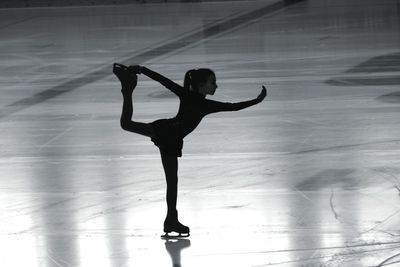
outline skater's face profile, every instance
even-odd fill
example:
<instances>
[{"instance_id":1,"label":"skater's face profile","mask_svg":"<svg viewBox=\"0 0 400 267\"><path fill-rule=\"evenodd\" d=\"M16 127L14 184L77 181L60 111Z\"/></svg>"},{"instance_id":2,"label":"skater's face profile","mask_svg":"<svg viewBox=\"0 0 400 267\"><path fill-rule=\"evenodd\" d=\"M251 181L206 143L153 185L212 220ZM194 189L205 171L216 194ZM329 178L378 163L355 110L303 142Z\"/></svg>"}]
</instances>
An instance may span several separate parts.
<instances>
[{"instance_id":1,"label":"skater's face profile","mask_svg":"<svg viewBox=\"0 0 400 267\"><path fill-rule=\"evenodd\" d=\"M210 95L214 95L215 92L218 87L216 83L216 76L214 75L210 75L204 84L201 85L199 89L199 92L205 95L209 94Z\"/></svg>"}]
</instances>

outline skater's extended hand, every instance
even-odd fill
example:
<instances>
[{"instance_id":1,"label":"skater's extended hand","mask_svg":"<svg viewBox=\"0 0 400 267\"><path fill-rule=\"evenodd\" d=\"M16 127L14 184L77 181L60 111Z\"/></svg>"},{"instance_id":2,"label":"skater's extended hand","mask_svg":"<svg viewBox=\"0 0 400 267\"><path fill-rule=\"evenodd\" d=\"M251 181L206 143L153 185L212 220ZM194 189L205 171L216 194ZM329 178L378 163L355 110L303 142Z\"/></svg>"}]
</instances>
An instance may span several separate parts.
<instances>
[{"instance_id":1,"label":"skater's extended hand","mask_svg":"<svg viewBox=\"0 0 400 267\"><path fill-rule=\"evenodd\" d=\"M128 69L136 74L141 74L142 68L142 66L138 65L132 65L128 67Z\"/></svg>"},{"instance_id":2,"label":"skater's extended hand","mask_svg":"<svg viewBox=\"0 0 400 267\"><path fill-rule=\"evenodd\" d=\"M257 98L259 101L260 102L262 102L267 95L267 91L264 85L262 86L262 90L261 92Z\"/></svg>"}]
</instances>

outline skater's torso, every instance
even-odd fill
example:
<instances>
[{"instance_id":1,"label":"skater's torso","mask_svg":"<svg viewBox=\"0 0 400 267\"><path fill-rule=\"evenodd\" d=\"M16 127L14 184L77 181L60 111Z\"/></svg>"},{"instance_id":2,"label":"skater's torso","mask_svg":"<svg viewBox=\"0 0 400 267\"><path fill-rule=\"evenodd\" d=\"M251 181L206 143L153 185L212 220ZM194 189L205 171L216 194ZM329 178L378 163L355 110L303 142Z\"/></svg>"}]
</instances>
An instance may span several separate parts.
<instances>
[{"instance_id":1,"label":"skater's torso","mask_svg":"<svg viewBox=\"0 0 400 267\"><path fill-rule=\"evenodd\" d=\"M236 103L227 103L210 100L205 98L205 96L199 93L190 90L179 85L162 75L144 67L142 69L142 73L165 86L168 89L178 96L180 100L180 106L177 115L173 118L166 120L170 130L177 134L176 138L182 139L194 130L205 116L209 114L224 111L236 111L258 103L258 99Z\"/></svg>"},{"instance_id":2,"label":"skater's torso","mask_svg":"<svg viewBox=\"0 0 400 267\"><path fill-rule=\"evenodd\" d=\"M223 111L229 111L241 108L241 103L224 103L206 99L204 95L189 90L175 83L169 79L147 68L143 67L142 69L142 73L165 86L168 89L178 96L180 100L180 106L177 115L173 118L168 120L170 127L174 127L174 132L178 133L178 138L183 138L193 131L199 124L204 116L208 114Z\"/></svg>"},{"instance_id":3,"label":"skater's torso","mask_svg":"<svg viewBox=\"0 0 400 267\"><path fill-rule=\"evenodd\" d=\"M170 120L179 128L177 129L181 136L179 137L183 138L193 131L199 124L204 117L208 114L215 112L216 107L214 101L208 100L204 96L197 93L188 91L186 91L180 95L180 104L179 109L177 115ZM182 92L186 89L182 88Z\"/></svg>"}]
</instances>

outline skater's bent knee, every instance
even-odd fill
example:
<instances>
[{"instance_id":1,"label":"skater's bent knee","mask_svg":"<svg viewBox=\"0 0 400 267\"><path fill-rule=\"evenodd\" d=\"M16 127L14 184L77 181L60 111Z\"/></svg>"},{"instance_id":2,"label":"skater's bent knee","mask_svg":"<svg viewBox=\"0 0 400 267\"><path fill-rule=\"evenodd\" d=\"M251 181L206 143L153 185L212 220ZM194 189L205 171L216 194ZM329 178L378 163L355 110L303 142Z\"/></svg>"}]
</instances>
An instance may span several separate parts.
<instances>
[{"instance_id":1,"label":"skater's bent knee","mask_svg":"<svg viewBox=\"0 0 400 267\"><path fill-rule=\"evenodd\" d=\"M133 121L125 120L121 120L120 123L121 128L126 131L135 132L137 132L137 130L135 126L132 122Z\"/></svg>"},{"instance_id":2,"label":"skater's bent knee","mask_svg":"<svg viewBox=\"0 0 400 267\"><path fill-rule=\"evenodd\" d=\"M123 120L120 120L120 125L122 129L128 131L129 125L129 123Z\"/></svg>"}]
</instances>

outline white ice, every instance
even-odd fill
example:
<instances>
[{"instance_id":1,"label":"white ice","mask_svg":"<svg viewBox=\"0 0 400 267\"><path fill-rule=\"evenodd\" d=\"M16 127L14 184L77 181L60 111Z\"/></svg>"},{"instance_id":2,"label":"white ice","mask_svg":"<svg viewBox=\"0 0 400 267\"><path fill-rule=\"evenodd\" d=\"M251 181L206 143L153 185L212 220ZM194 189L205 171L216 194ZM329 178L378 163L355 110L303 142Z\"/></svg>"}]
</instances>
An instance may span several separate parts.
<instances>
[{"instance_id":1,"label":"white ice","mask_svg":"<svg viewBox=\"0 0 400 267\"><path fill-rule=\"evenodd\" d=\"M307 0L259 13L255 11L280 2L273 0L259 1L207 2L67 8L1 9L0 17L0 266L97 266L182 266L186 267L207 266L253 267L270 266L400 266L400 23L399 5L397 0ZM268 87L268 97L263 103L243 111L210 115L185 141L183 156L180 160L178 205L180 220L191 228L191 238L175 242L160 240L165 213L165 183L158 150L148 139L122 130L119 125L122 100L118 81L112 74L112 62L146 65L181 84L186 69L208 67L215 70L219 89L212 99L231 102L243 101L257 96L263 84ZM134 120L146 122L173 116L177 111L178 100L162 86L141 75L134 96Z\"/></svg>"}]
</instances>

